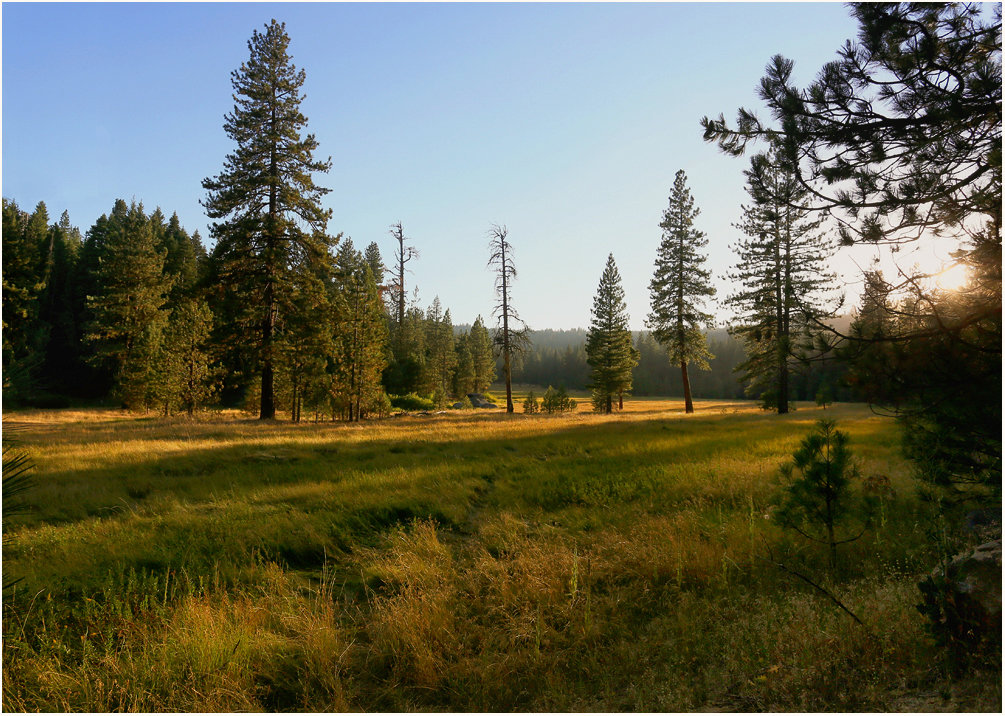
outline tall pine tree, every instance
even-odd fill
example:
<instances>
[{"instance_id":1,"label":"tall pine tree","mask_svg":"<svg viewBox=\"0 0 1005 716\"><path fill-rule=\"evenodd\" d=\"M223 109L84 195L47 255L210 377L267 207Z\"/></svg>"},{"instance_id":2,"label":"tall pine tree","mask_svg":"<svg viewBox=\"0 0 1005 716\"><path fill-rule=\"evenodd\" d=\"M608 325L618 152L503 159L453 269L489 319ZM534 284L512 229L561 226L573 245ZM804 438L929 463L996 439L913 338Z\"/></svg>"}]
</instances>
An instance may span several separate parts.
<instances>
[{"instance_id":1,"label":"tall pine tree","mask_svg":"<svg viewBox=\"0 0 1005 716\"><path fill-rule=\"evenodd\" d=\"M614 397L618 395L619 409L622 395L632 389L632 370L638 362L638 354L633 346L621 278L611 253L601 277L593 305L591 323L586 342L587 361L591 367L590 386L593 392L594 406L599 411L609 414L613 411Z\"/></svg>"},{"instance_id":2,"label":"tall pine tree","mask_svg":"<svg viewBox=\"0 0 1005 716\"><path fill-rule=\"evenodd\" d=\"M738 366L747 385L747 393L759 398L765 408L786 414L789 410L792 363L811 347L814 333L825 313L818 296L833 278L824 268L830 249L820 230L821 217L799 207L807 192L779 152L752 156L752 168L745 172L751 204L743 208L743 219L738 226L746 236L736 247L739 261L731 279L742 288L726 300L738 313L731 332L743 340L747 353L747 359Z\"/></svg>"},{"instance_id":3,"label":"tall pine tree","mask_svg":"<svg viewBox=\"0 0 1005 716\"><path fill-rule=\"evenodd\" d=\"M651 308L647 324L654 338L664 347L671 362L679 365L681 370L686 413L694 411L687 366L691 364L707 371L712 358L701 326L711 324L712 316L702 310L705 300L716 293L710 282L710 272L702 268L707 257L699 252L709 243L704 233L694 227L694 221L700 213L687 186L685 171L679 170L676 175L668 206L659 225L663 233L657 256L654 275L650 283Z\"/></svg>"},{"instance_id":4,"label":"tall pine tree","mask_svg":"<svg viewBox=\"0 0 1005 716\"><path fill-rule=\"evenodd\" d=\"M473 392L480 393L486 390L496 378L496 364L493 352L492 340L488 330L485 326L482 317L478 315L471 329L469 336L469 344L471 352L473 365L473 382L472 386Z\"/></svg>"},{"instance_id":5,"label":"tall pine tree","mask_svg":"<svg viewBox=\"0 0 1005 716\"><path fill-rule=\"evenodd\" d=\"M95 292L86 299L91 316L86 336L95 351L92 360L109 368L115 379L114 393L129 409L146 409L149 405L161 338L167 319L165 307L172 280L164 274L165 251L155 246L154 225L145 215L141 204L133 203L127 208L120 199L109 217L101 217L88 234L98 251L98 262L95 274Z\"/></svg>"},{"instance_id":6,"label":"tall pine tree","mask_svg":"<svg viewBox=\"0 0 1005 716\"><path fill-rule=\"evenodd\" d=\"M225 117L224 131L238 146L225 160L222 174L202 181L208 194L203 204L210 219L221 219L210 228L217 243L214 258L220 263L219 278L233 293L240 293L244 314L240 320L248 330L261 376L260 419L273 419L276 411L274 379L276 360L276 326L291 303L289 298L312 270L312 266L325 260L332 243L325 230L331 211L321 207L321 200L329 190L314 184L313 173L328 171L332 162L314 159L318 143L313 134L303 134L307 121L300 109L305 73L293 66L285 26L273 19L262 34L255 30L248 44L250 58L232 73L235 109Z\"/></svg>"}]
</instances>

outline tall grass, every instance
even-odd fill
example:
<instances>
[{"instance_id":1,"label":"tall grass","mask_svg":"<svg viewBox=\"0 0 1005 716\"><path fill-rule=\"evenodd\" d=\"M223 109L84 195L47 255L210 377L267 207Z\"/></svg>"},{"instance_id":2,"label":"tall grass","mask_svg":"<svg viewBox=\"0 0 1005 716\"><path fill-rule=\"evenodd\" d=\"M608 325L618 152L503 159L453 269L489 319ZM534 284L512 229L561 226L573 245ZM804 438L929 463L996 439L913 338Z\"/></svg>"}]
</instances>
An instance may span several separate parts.
<instances>
[{"instance_id":1,"label":"tall grass","mask_svg":"<svg viewBox=\"0 0 1005 716\"><path fill-rule=\"evenodd\" d=\"M891 485L882 525L846 549L843 571L827 575L825 555L782 531L769 520L778 468L821 412L808 406L787 417L764 415L747 403L705 402L689 417L673 403L630 401L621 415L509 416L471 411L426 418L398 418L362 425L261 424L236 415L162 422L103 412L32 412L4 416L25 426L22 439L39 468L33 510L4 547L4 573L23 578L4 604L3 708L10 711L429 710L894 710L927 703L949 689L953 708L991 711L1000 701L1000 682L978 676L962 687L941 674L917 613L915 584L934 559L928 540L929 507L915 496L909 469L897 455L894 423L853 405L827 409L850 435L864 473L885 475ZM858 625L811 589L765 562L768 554L820 579L865 622Z\"/></svg>"}]
</instances>

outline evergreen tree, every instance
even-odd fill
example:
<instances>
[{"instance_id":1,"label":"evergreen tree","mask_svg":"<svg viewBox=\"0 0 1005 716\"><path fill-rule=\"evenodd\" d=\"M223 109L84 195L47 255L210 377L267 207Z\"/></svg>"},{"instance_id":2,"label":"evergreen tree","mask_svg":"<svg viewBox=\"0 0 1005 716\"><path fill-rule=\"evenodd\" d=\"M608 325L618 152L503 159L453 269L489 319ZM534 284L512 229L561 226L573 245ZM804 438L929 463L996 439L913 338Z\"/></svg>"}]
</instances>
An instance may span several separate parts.
<instances>
[{"instance_id":1,"label":"evergreen tree","mask_svg":"<svg viewBox=\"0 0 1005 716\"><path fill-rule=\"evenodd\" d=\"M200 278L201 266L206 261L206 252L197 234L191 237L181 225L177 214L173 213L162 233L157 247L166 251L165 262L165 273L172 277L172 287L168 301L173 305L178 304L183 297L190 295Z\"/></svg>"},{"instance_id":2,"label":"evergreen tree","mask_svg":"<svg viewBox=\"0 0 1005 716\"><path fill-rule=\"evenodd\" d=\"M58 223L49 228L48 256L45 272L45 286L40 296L39 321L46 326L48 336L41 373L41 383L45 389L64 394L74 391L81 378L81 331L76 319L74 282L82 241L79 229L71 225L68 213L64 211Z\"/></svg>"},{"instance_id":3,"label":"evergreen tree","mask_svg":"<svg viewBox=\"0 0 1005 716\"><path fill-rule=\"evenodd\" d=\"M332 162L313 159L318 144L313 134L302 134L308 121L300 111L305 73L293 66L285 26L273 19L262 34L255 30L248 44L250 59L231 75L235 101L234 110L226 116L224 131L238 146L226 158L222 174L202 181L208 193L203 203L210 218L223 220L211 225L216 244L215 257L220 264L219 277L232 293L239 294L244 313L240 320L249 331L261 377L260 419L275 418L276 325L290 305L290 297L327 255L332 243L325 230L331 212L321 207L321 200L329 190L314 184L313 173L328 171Z\"/></svg>"},{"instance_id":4,"label":"evergreen tree","mask_svg":"<svg viewBox=\"0 0 1005 716\"><path fill-rule=\"evenodd\" d=\"M807 539L827 546L831 570L837 568L837 546L856 540L863 534L869 518L869 505L851 491L851 483L858 478L859 474L848 445L849 439L847 434L836 429L836 424L829 420L818 420L813 433L802 439L791 463L784 464L780 471L783 483L783 494L773 519L781 525L793 529ZM853 536L838 534L840 524L855 516L859 521L859 531Z\"/></svg>"},{"instance_id":5,"label":"evergreen tree","mask_svg":"<svg viewBox=\"0 0 1005 716\"><path fill-rule=\"evenodd\" d=\"M743 374L748 394L759 397L764 407L787 414L791 398L790 383L791 363L811 348L813 335L817 333L825 312L817 297L833 278L825 269L830 249L821 233L819 216L798 207L806 192L779 152L752 157L752 168L745 172L751 205L743 207L743 219L737 227L747 236L737 244L738 264L730 279L743 287L726 300L739 313L731 331L744 341L748 357L738 368Z\"/></svg>"},{"instance_id":6,"label":"evergreen tree","mask_svg":"<svg viewBox=\"0 0 1005 716\"><path fill-rule=\"evenodd\" d=\"M473 365L473 373L472 392L479 393L485 392L495 379L496 373L496 366L491 337L480 314L478 315L471 329L469 339Z\"/></svg>"},{"instance_id":7,"label":"evergreen tree","mask_svg":"<svg viewBox=\"0 0 1005 716\"><path fill-rule=\"evenodd\" d=\"M163 330L167 317L164 308L172 280L163 273L165 252L155 247L153 226L139 204L132 203L124 213L125 203L117 202L111 216L92 227L92 236L99 250L99 262L95 277L95 294L88 297L87 305L92 317L87 329L87 339L95 349L94 360L108 366L115 378L114 394L130 409L147 409Z\"/></svg>"},{"instance_id":8,"label":"evergreen tree","mask_svg":"<svg viewBox=\"0 0 1005 716\"><path fill-rule=\"evenodd\" d=\"M899 413L909 441L920 449L909 448L922 475L939 485L979 486L1000 500L1001 474L1001 237L1002 217L1001 126L1002 120L1001 5L941 3L854 3L850 9L859 26L858 39L846 43L806 90L792 85L793 62L780 56L772 57L758 91L775 125L763 123L752 110L739 109L736 128L728 127L723 117L702 120L706 138L731 155L741 155L750 141L781 142L802 183L812 187L812 207L834 216L843 242L896 245L916 241L923 245L935 236L957 237L959 261L971 270L972 280L951 298L926 289L908 322L893 314L899 332L886 338L896 362L885 367L897 377L895 394L876 381L870 399ZM864 350L866 361L876 352Z\"/></svg>"},{"instance_id":9,"label":"evergreen tree","mask_svg":"<svg viewBox=\"0 0 1005 716\"><path fill-rule=\"evenodd\" d=\"M336 271L331 293L334 327L331 388L333 410L342 415L350 422L359 420L377 409L383 398L381 375L386 365L387 330L375 280L368 264L360 253L352 248L351 241L346 240L336 256Z\"/></svg>"},{"instance_id":10,"label":"evergreen tree","mask_svg":"<svg viewBox=\"0 0 1005 716\"><path fill-rule=\"evenodd\" d=\"M366 248L364 252L364 259L369 266L377 284L379 289L383 292L384 286L384 276L386 269L378 246L376 242L371 242Z\"/></svg>"},{"instance_id":11,"label":"evergreen tree","mask_svg":"<svg viewBox=\"0 0 1005 716\"><path fill-rule=\"evenodd\" d=\"M451 389L453 372L457 359L452 323L449 310L443 311L438 297L435 297L426 314L426 340L428 375L430 381L428 387L430 392L444 398Z\"/></svg>"},{"instance_id":12,"label":"evergreen tree","mask_svg":"<svg viewBox=\"0 0 1005 716\"><path fill-rule=\"evenodd\" d=\"M470 332L465 332L456 338L456 368L453 375L452 391L454 396L462 399L469 393L474 392L474 382L475 376L473 359L471 349L471 339Z\"/></svg>"},{"instance_id":13,"label":"evergreen tree","mask_svg":"<svg viewBox=\"0 0 1005 716\"><path fill-rule=\"evenodd\" d=\"M528 344L528 329L524 326L512 304L510 295L512 284L517 274L512 255L512 248L508 240L508 232L505 226L494 225L490 231L490 258L488 264L495 268L496 278L495 286L498 299L494 312L499 323L493 340L503 356L503 367L507 401L507 413L514 413L512 394L512 369L514 356L524 351Z\"/></svg>"},{"instance_id":14,"label":"evergreen tree","mask_svg":"<svg viewBox=\"0 0 1005 716\"><path fill-rule=\"evenodd\" d=\"M277 395L282 395L284 405L289 408L291 422L300 422L304 403L317 410L326 395L329 382L328 357L332 350L331 301L323 279L331 276L331 267L325 261L317 275L305 275L292 292L281 324L277 324ZM352 250L351 242L346 242L345 248Z\"/></svg>"},{"instance_id":15,"label":"evergreen tree","mask_svg":"<svg viewBox=\"0 0 1005 716\"><path fill-rule=\"evenodd\" d=\"M8 397L30 394L34 388L35 376L42 361L45 337L39 334L39 297L46 285L46 274L48 247L48 215L44 202L40 202L32 214L21 211L14 202L4 198L3 202L2 265L3 361L4 390Z\"/></svg>"},{"instance_id":16,"label":"evergreen tree","mask_svg":"<svg viewBox=\"0 0 1005 716\"><path fill-rule=\"evenodd\" d=\"M594 299L591 321L586 343L587 360L591 368L591 386L594 396L594 402L601 412L609 414L613 411L614 395L619 397L619 409L621 396L632 389L632 370L638 363L638 355L633 346L620 274L610 253Z\"/></svg>"},{"instance_id":17,"label":"evergreen tree","mask_svg":"<svg viewBox=\"0 0 1005 716\"><path fill-rule=\"evenodd\" d=\"M213 394L213 377L210 365L209 340L212 330L212 314L206 301L196 299L183 299L171 312L157 358L154 374L154 402L162 407L166 416L178 407L184 409L191 418L197 409L206 403Z\"/></svg>"},{"instance_id":18,"label":"evergreen tree","mask_svg":"<svg viewBox=\"0 0 1005 716\"><path fill-rule=\"evenodd\" d=\"M700 213L687 187L685 171L678 170L667 208L660 224L663 235L658 251L654 276L650 283L651 309L647 322L654 338L664 347L671 362L680 365L682 378L686 413L694 411L688 374L688 365L692 364L707 371L712 357L700 325L712 323L712 316L701 310L705 300L716 293L710 282L710 272L702 268L707 257L698 252L708 244L704 233L694 227L694 221Z\"/></svg>"}]
</instances>

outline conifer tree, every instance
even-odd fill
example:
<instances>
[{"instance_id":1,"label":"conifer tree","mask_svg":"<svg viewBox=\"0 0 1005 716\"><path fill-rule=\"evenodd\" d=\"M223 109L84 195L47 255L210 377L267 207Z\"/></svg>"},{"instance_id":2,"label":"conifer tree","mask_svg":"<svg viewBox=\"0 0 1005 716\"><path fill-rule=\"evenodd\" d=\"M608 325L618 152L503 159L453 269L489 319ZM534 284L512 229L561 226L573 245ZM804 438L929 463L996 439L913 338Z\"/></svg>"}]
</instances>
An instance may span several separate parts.
<instances>
[{"instance_id":1,"label":"conifer tree","mask_svg":"<svg viewBox=\"0 0 1005 716\"><path fill-rule=\"evenodd\" d=\"M453 377L452 391L454 396L462 399L469 393L474 392L474 363L471 348L471 341L470 332L466 332L456 338L456 366Z\"/></svg>"},{"instance_id":2,"label":"conifer tree","mask_svg":"<svg viewBox=\"0 0 1005 716\"><path fill-rule=\"evenodd\" d=\"M366 248L363 255L364 259L370 267L377 285L379 289L383 289L384 276L386 269L378 246L376 242L371 242Z\"/></svg>"},{"instance_id":3,"label":"conifer tree","mask_svg":"<svg viewBox=\"0 0 1005 716\"><path fill-rule=\"evenodd\" d=\"M21 211L14 202L4 198L3 203L2 261L3 311L3 358L4 390L9 395L30 393L42 359L46 335L39 333L39 298L46 284L49 231L47 210L44 202L40 202L32 214Z\"/></svg>"},{"instance_id":4,"label":"conifer tree","mask_svg":"<svg viewBox=\"0 0 1005 716\"><path fill-rule=\"evenodd\" d=\"M789 408L791 364L812 347L812 339L825 312L820 303L819 294L833 278L824 268L830 250L820 231L820 217L798 207L806 192L778 152L752 157L752 168L745 172L751 204L743 208L743 219L737 227L747 236L737 244L738 262L731 279L742 288L726 300L739 313L731 329L745 344L747 359L737 367L747 385L747 393L759 398L765 408L786 414Z\"/></svg>"},{"instance_id":5,"label":"conifer tree","mask_svg":"<svg viewBox=\"0 0 1005 716\"><path fill-rule=\"evenodd\" d=\"M663 233L657 255L655 273L650 283L651 311L646 322L654 338L664 347L671 362L679 365L681 370L686 413L694 411L688 374L689 363L708 371L711 356L701 324L711 324L712 316L702 310L705 300L716 293L710 282L710 272L702 268L707 257L699 252L709 243L704 233L694 227L694 221L700 213L686 184L686 173L679 169L660 226Z\"/></svg>"},{"instance_id":6,"label":"conifer tree","mask_svg":"<svg viewBox=\"0 0 1005 716\"><path fill-rule=\"evenodd\" d=\"M115 377L115 393L129 409L143 409L148 407L149 392L153 379L162 334L167 318L164 308L172 281L162 273L166 252L155 247L153 226L140 204L132 203L128 208L119 200L110 217L92 227L92 236L99 248L99 260L95 276L95 293L88 297L88 308L92 317L87 329L87 338L95 350L94 361L108 365Z\"/></svg>"},{"instance_id":7,"label":"conifer tree","mask_svg":"<svg viewBox=\"0 0 1005 716\"><path fill-rule=\"evenodd\" d=\"M498 299L495 309L495 314L499 323L493 340L502 353L504 377L506 389L507 413L514 413L514 406L512 396L512 365L514 355L524 351L529 342L527 329L512 304L510 295L512 284L517 274L512 254L512 248L508 240L508 232L505 226L493 225L490 231L490 255L489 266L494 267L496 274L495 286Z\"/></svg>"},{"instance_id":8,"label":"conifer tree","mask_svg":"<svg viewBox=\"0 0 1005 716\"><path fill-rule=\"evenodd\" d=\"M206 251L202 245L197 233L191 237L181 225L177 213L173 213L163 230L157 247L166 251L164 272L172 277L173 281L169 299L172 305L178 304L182 298L190 294L199 280L201 267L206 259Z\"/></svg>"},{"instance_id":9,"label":"conifer tree","mask_svg":"<svg viewBox=\"0 0 1005 716\"><path fill-rule=\"evenodd\" d=\"M427 361L430 392L444 397L450 390L452 383L452 375L457 359L452 322L449 309L443 311L438 297L436 297L426 313L426 335Z\"/></svg>"},{"instance_id":10,"label":"conifer tree","mask_svg":"<svg viewBox=\"0 0 1005 716\"><path fill-rule=\"evenodd\" d=\"M212 370L210 366L209 341L212 330L212 314L207 303L198 299L184 299L172 310L157 357L154 373L154 402L162 407L166 416L177 407L184 409L190 418L213 394Z\"/></svg>"},{"instance_id":11,"label":"conifer tree","mask_svg":"<svg viewBox=\"0 0 1005 716\"><path fill-rule=\"evenodd\" d=\"M327 387L329 377L327 373L328 357L332 350L331 304L323 280L305 280L295 287L290 299L289 310L285 312L283 323L277 327L277 374L284 389L284 403L289 406L291 422L300 422L303 404L316 408L322 394L322 386Z\"/></svg>"},{"instance_id":12,"label":"conifer tree","mask_svg":"<svg viewBox=\"0 0 1005 716\"><path fill-rule=\"evenodd\" d=\"M613 254L609 254L594 300L591 323L586 342L587 361L591 367L591 386L594 396L594 403L600 412L609 414L613 411L614 396L621 396L632 389L632 370L638 362L638 355L632 344L632 339L628 324L629 319L619 272L614 261Z\"/></svg>"},{"instance_id":13,"label":"conifer tree","mask_svg":"<svg viewBox=\"0 0 1005 716\"><path fill-rule=\"evenodd\" d=\"M383 394L381 375L386 365L387 330L375 280L368 264L360 253L353 249L351 241L346 238L336 257L336 269L331 294L334 327L331 390L333 409L351 422L360 420L378 405Z\"/></svg>"},{"instance_id":14,"label":"conifer tree","mask_svg":"<svg viewBox=\"0 0 1005 716\"><path fill-rule=\"evenodd\" d=\"M240 294L243 311L240 321L248 331L261 376L260 419L275 418L276 327L289 305L289 297L326 256L333 242L325 230L332 211L322 208L321 201L329 190L314 183L313 173L328 171L332 162L314 159L318 143L313 134L302 134L308 121L300 111L305 73L294 66L287 49L290 41L283 24L273 19L262 34L255 30L248 44L250 58L231 74L235 103L234 110L225 117L224 131L238 146L225 160L222 174L202 181L208 193L203 203L210 218L219 220L210 228L216 241L215 257L219 264L219 278L232 293Z\"/></svg>"},{"instance_id":15,"label":"conifer tree","mask_svg":"<svg viewBox=\"0 0 1005 716\"><path fill-rule=\"evenodd\" d=\"M58 223L50 227L45 274L45 286L39 298L39 320L45 327L46 337L45 352L41 369L41 381L46 388L54 392L65 394L76 390L81 379L81 333L75 303L75 274L82 241L79 229L71 225L68 213L64 210Z\"/></svg>"},{"instance_id":16,"label":"conifer tree","mask_svg":"<svg viewBox=\"0 0 1005 716\"><path fill-rule=\"evenodd\" d=\"M484 392L496 378L496 366L491 337L480 314L478 315L471 329L469 339L473 365L473 373L472 392L479 393Z\"/></svg>"}]
</instances>

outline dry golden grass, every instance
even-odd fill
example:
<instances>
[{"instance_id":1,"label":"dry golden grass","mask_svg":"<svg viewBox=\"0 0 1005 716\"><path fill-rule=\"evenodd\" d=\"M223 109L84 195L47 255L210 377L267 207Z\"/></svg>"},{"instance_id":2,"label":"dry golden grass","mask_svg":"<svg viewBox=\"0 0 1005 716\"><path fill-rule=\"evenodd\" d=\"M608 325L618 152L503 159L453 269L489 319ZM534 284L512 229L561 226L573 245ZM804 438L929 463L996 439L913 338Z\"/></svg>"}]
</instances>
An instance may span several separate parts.
<instances>
[{"instance_id":1,"label":"dry golden grass","mask_svg":"<svg viewBox=\"0 0 1005 716\"><path fill-rule=\"evenodd\" d=\"M916 499L910 469L897 454L895 425L860 406L800 407L791 416L769 416L745 401L698 401L695 415L684 415L679 401L631 399L619 415L595 415L582 400L576 413L543 417L470 410L369 422L362 425L262 423L241 413L209 413L196 420L141 418L114 411L33 411L4 415L4 427L15 426L38 466L35 512L12 532L4 548L5 573L25 578L5 604L4 710L100 711L589 710L888 710L950 685L923 631L915 584L932 563L928 506ZM817 419L826 414L850 434L864 473L887 475L894 489L881 527L842 549L843 569L829 575L824 555L768 520L779 466ZM813 575L864 619L862 628L813 590L764 562L769 554ZM957 705L988 710L1000 704L1000 687L981 686L953 696Z\"/></svg>"}]
</instances>

